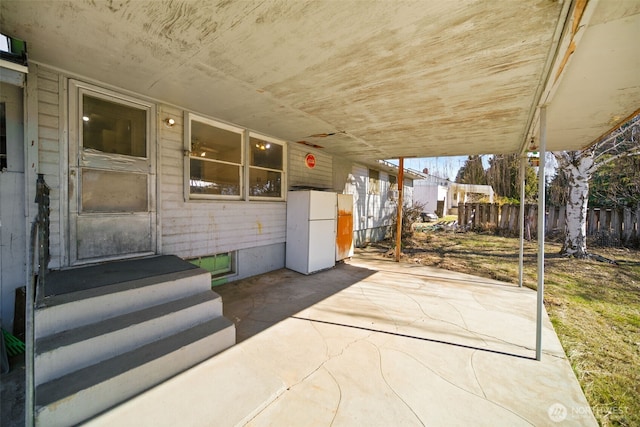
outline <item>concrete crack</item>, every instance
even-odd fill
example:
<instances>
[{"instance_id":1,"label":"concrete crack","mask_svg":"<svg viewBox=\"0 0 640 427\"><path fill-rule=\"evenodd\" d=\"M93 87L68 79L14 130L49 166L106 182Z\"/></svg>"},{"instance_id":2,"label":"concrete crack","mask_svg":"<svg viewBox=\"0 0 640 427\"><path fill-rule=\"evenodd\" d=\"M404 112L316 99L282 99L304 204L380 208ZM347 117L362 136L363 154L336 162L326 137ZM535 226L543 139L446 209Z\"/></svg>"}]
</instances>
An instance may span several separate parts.
<instances>
[{"instance_id":1,"label":"concrete crack","mask_svg":"<svg viewBox=\"0 0 640 427\"><path fill-rule=\"evenodd\" d=\"M390 350L399 352L404 354L415 361L426 369L434 374L444 381L465 393L470 394L476 397L481 398L491 404L511 413L521 419L528 424L535 427L535 424L508 408L498 403L488 399L486 396L481 396L477 394L458 385L444 377L434 370L412 355L404 351L396 349L390 349ZM484 389L483 392L484 395Z\"/></svg>"},{"instance_id":2,"label":"concrete crack","mask_svg":"<svg viewBox=\"0 0 640 427\"><path fill-rule=\"evenodd\" d=\"M396 331L399 330L399 325L395 318L389 314L387 310L381 305L377 303L368 296L365 292L364 288L361 286L359 286L362 295L369 301L381 310L387 317L389 319L393 322L394 327Z\"/></svg>"},{"instance_id":3,"label":"concrete crack","mask_svg":"<svg viewBox=\"0 0 640 427\"><path fill-rule=\"evenodd\" d=\"M329 346L324 336L317 327L316 322L310 322L312 327L321 338L325 348L325 358L329 358L330 357L329 350Z\"/></svg>"},{"instance_id":4,"label":"concrete crack","mask_svg":"<svg viewBox=\"0 0 640 427\"><path fill-rule=\"evenodd\" d=\"M330 373L332 372L325 367L324 368L324 369L333 380L335 383L338 389L339 394L338 395L338 402L335 409L332 419L330 423L330 426L332 426L337 416L338 411L341 404L342 398L342 390L339 383L332 373Z\"/></svg>"},{"instance_id":5,"label":"concrete crack","mask_svg":"<svg viewBox=\"0 0 640 427\"><path fill-rule=\"evenodd\" d=\"M325 366L326 363L337 357L343 355L346 350L353 345L358 342L366 340L371 337L374 333L372 332L365 336L355 339L344 347L341 352L333 356L327 355L326 359L321 362L317 367L313 369L301 379L295 383L287 387L279 394L249 419L244 425L249 424L268 408L278 401L283 396L289 391L295 388L306 381L309 378L321 369L325 369L337 383L338 382ZM338 387L340 391L340 402L342 394L338 383ZM309 322L313 323L315 322L311 321Z\"/></svg>"},{"instance_id":6,"label":"concrete crack","mask_svg":"<svg viewBox=\"0 0 640 427\"><path fill-rule=\"evenodd\" d=\"M411 412L422 426L425 426L425 423L421 420L420 416L416 413L409 403L404 400L402 396L393 388L385 376L382 367L382 355L379 348L375 345L371 343L377 351L379 360L379 368L380 374L383 380L387 386L403 403Z\"/></svg>"},{"instance_id":7,"label":"concrete crack","mask_svg":"<svg viewBox=\"0 0 640 427\"><path fill-rule=\"evenodd\" d=\"M487 396L478 378L474 365L473 361L475 354L476 356L477 351L473 351L470 358L470 365L475 379L477 384L486 400Z\"/></svg>"},{"instance_id":8,"label":"concrete crack","mask_svg":"<svg viewBox=\"0 0 640 427\"><path fill-rule=\"evenodd\" d=\"M456 307L451 304L447 302L460 316L462 323L463 321L464 326L460 326L459 324L441 319L438 319L428 314L423 308L419 301L414 298L408 294L398 289L398 291L414 302L418 307L422 313L425 317L435 321L445 323L461 329L475 336L481 340L483 344L488 345L488 343L480 336L481 334L475 332L470 330L467 325L460 311ZM417 319L410 323L410 325L414 325L414 324L423 319Z\"/></svg>"}]
</instances>

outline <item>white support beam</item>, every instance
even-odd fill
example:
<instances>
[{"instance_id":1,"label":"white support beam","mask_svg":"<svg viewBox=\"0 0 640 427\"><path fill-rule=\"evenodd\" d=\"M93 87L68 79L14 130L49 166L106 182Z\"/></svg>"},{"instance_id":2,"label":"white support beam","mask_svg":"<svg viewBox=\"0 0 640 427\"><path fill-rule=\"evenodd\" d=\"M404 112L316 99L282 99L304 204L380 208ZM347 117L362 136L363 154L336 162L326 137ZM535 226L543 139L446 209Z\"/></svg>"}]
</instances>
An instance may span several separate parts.
<instances>
[{"instance_id":1,"label":"white support beam","mask_svg":"<svg viewBox=\"0 0 640 427\"><path fill-rule=\"evenodd\" d=\"M537 224L538 230L537 284L536 334L536 360L540 361L542 352L542 322L544 306L544 261L545 239L545 189L546 137L546 105L540 106L540 145L539 149L540 157L540 161L538 175L538 220Z\"/></svg>"},{"instance_id":2,"label":"white support beam","mask_svg":"<svg viewBox=\"0 0 640 427\"><path fill-rule=\"evenodd\" d=\"M520 159L519 170L520 192L520 206L519 219L520 223L519 238L519 282L518 280L519 287L523 287L524 267L524 247L525 207L525 163L527 160L527 156L521 156Z\"/></svg>"},{"instance_id":3,"label":"white support beam","mask_svg":"<svg viewBox=\"0 0 640 427\"><path fill-rule=\"evenodd\" d=\"M397 219L396 238L395 259L396 263L400 261L401 253L401 245L402 223L403 198L404 178L404 158L400 156L399 160L397 184L398 186L398 196Z\"/></svg>"}]
</instances>

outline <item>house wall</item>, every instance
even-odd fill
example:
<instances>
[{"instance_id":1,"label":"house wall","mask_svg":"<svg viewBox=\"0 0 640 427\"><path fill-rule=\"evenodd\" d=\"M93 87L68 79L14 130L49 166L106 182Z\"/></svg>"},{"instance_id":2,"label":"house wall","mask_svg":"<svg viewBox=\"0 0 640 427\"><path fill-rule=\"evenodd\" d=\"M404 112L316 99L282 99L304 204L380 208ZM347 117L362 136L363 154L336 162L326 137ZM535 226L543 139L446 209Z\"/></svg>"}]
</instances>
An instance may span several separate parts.
<instances>
[{"instance_id":1,"label":"house wall","mask_svg":"<svg viewBox=\"0 0 640 427\"><path fill-rule=\"evenodd\" d=\"M184 109L157 102L157 217L158 253L173 254L187 259L227 252L235 252L236 271L231 280L246 277L284 267L286 235L286 201L272 201L184 200ZM395 202L390 191L389 174L383 171L379 172L379 192L374 194L369 187L369 167L343 159L337 159L321 150L290 142L287 146L287 168L285 178L289 189L304 187L322 188L354 195L354 233L356 246L384 238L395 211ZM40 169L51 189L51 213L50 222L51 260L49 267L53 269L69 266L67 213L68 157L69 152L67 106L67 75L38 65L37 74L39 155ZM304 159L308 152L316 156L316 167L312 169L306 167ZM405 180L405 200L410 200L412 195L412 180ZM176 120L173 127L164 126L163 122L167 117Z\"/></svg>"},{"instance_id":2,"label":"house wall","mask_svg":"<svg viewBox=\"0 0 640 427\"><path fill-rule=\"evenodd\" d=\"M184 258L190 258L231 251L236 251L237 269L236 279L284 267L284 256L286 209L286 202L193 200L185 201L184 194L183 129L184 111L175 107L158 104L157 132L158 158L158 252L164 254L174 254ZM40 65L36 76L38 84L38 128L40 172L45 174L45 179L50 188L50 244L51 260L48 268L55 269L70 265L65 249L67 208L65 189L68 151L66 107L67 103L66 82L67 77ZM171 128L162 125L162 120L168 117L175 119L177 123ZM331 182L331 169L323 172L326 182Z\"/></svg>"},{"instance_id":3,"label":"house wall","mask_svg":"<svg viewBox=\"0 0 640 427\"><path fill-rule=\"evenodd\" d=\"M22 86L6 83L6 68L0 68L0 101L3 105L3 138L6 144L2 150L5 155L2 159L0 174L0 323L4 329L15 334L23 333L25 328L13 330L14 313L16 289L25 285L25 267L27 263L27 258L25 249L28 241L25 224L25 193L24 116L24 92Z\"/></svg>"},{"instance_id":4,"label":"house wall","mask_svg":"<svg viewBox=\"0 0 640 427\"><path fill-rule=\"evenodd\" d=\"M290 190L302 187L310 187L331 190L334 188L333 168L333 156L314 148L301 144L291 142L288 146L288 187ZM313 169L309 168L305 165L305 156L310 153L316 157L316 164Z\"/></svg>"},{"instance_id":5,"label":"house wall","mask_svg":"<svg viewBox=\"0 0 640 427\"><path fill-rule=\"evenodd\" d=\"M354 231L354 246L361 246L367 243L383 240L387 234L389 225L393 224L393 217L396 211L396 201L392 196L397 193L391 192L391 185L389 179L389 173L379 170L379 183L377 193L370 187L369 176L370 167L341 158L331 156L319 149L315 149L301 144L289 144L289 190L298 187L311 187L329 189L341 193L353 195L354 205L353 215ZM412 204L413 194L413 181L405 178L404 193L405 203ZM316 166L313 170L305 166L304 159L307 153L313 153L316 158Z\"/></svg>"},{"instance_id":6,"label":"house wall","mask_svg":"<svg viewBox=\"0 0 640 427\"><path fill-rule=\"evenodd\" d=\"M37 76L28 76L28 80L37 77L38 117L38 135L39 149L38 154L39 172L44 174L46 183L50 188L50 249L51 259L48 267L55 269L66 265L66 257L64 241L64 225L61 201L64 188L62 181L66 183L65 176L61 171L61 161L66 158L64 150L60 147L67 147L62 142L62 136L66 130L66 124L64 107L66 102L63 82L59 74L42 67L37 67Z\"/></svg>"},{"instance_id":7,"label":"house wall","mask_svg":"<svg viewBox=\"0 0 640 427\"><path fill-rule=\"evenodd\" d=\"M444 214L446 215L448 210L450 207L450 203L448 199L448 187L438 184L437 182L424 180L420 180L418 181L414 181L414 201L420 203L424 204L423 212L432 213L437 211L437 207L438 201L444 202Z\"/></svg>"},{"instance_id":8,"label":"house wall","mask_svg":"<svg viewBox=\"0 0 640 427\"><path fill-rule=\"evenodd\" d=\"M238 201L194 200L184 201L184 164L183 160L184 140L184 110L162 104L159 108L159 122L169 117L177 121L173 127L159 126L159 200L159 215L161 252L165 254L174 254L184 258L191 258L232 251L236 251L237 270L235 278L246 277L284 267L284 246L286 234L286 205L284 201Z\"/></svg>"},{"instance_id":9,"label":"house wall","mask_svg":"<svg viewBox=\"0 0 640 427\"><path fill-rule=\"evenodd\" d=\"M342 163L339 167L348 177L336 176L336 187L342 186L344 193L353 195L354 201L354 245L358 247L363 246L370 242L380 241L386 237L389 227L393 222L393 217L396 212L397 201L395 199L397 186L390 184L389 173L379 170L379 179L378 192L373 192L369 183L369 167L352 162L350 170ZM406 178L404 188L404 203L412 204L413 192L413 181Z\"/></svg>"},{"instance_id":10,"label":"house wall","mask_svg":"<svg viewBox=\"0 0 640 427\"><path fill-rule=\"evenodd\" d=\"M424 204L423 212L435 212L437 207L437 203L439 194L439 187L437 184L433 184L429 183L428 185L418 185L414 188L415 196L415 201Z\"/></svg>"}]
</instances>

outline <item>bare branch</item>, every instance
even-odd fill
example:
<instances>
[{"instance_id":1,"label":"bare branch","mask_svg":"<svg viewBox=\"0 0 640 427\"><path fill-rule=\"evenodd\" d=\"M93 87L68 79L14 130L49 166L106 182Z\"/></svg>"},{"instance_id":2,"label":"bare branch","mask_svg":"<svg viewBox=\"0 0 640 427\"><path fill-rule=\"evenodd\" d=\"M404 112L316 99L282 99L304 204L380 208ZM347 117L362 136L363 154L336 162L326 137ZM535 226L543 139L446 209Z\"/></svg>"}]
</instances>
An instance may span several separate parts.
<instances>
[{"instance_id":1,"label":"bare branch","mask_svg":"<svg viewBox=\"0 0 640 427\"><path fill-rule=\"evenodd\" d=\"M595 161L593 165L590 169L591 174L596 171L601 167L613 161L623 157L628 157L640 155L640 148L633 151L622 152L602 160L598 160L596 163Z\"/></svg>"},{"instance_id":2,"label":"bare branch","mask_svg":"<svg viewBox=\"0 0 640 427\"><path fill-rule=\"evenodd\" d=\"M640 133L640 126L637 122L629 126L619 128L604 139L598 142L589 148L592 149L595 154L594 158L596 161L603 156L613 151L618 151L622 152L635 147L637 143L637 138Z\"/></svg>"}]
</instances>

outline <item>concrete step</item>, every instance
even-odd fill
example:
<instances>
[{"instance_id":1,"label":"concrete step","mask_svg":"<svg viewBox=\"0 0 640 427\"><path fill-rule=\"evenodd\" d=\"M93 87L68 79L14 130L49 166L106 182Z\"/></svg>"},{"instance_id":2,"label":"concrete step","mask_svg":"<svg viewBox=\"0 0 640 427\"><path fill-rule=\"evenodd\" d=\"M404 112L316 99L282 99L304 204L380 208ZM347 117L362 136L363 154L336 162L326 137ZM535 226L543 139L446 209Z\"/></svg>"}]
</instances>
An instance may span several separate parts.
<instances>
[{"instance_id":1,"label":"concrete step","mask_svg":"<svg viewBox=\"0 0 640 427\"><path fill-rule=\"evenodd\" d=\"M79 369L116 356L191 327L216 317L222 316L222 301L219 295L211 290L137 311L40 338L36 342L35 369L35 384L39 385L65 375Z\"/></svg>"},{"instance_id":2,"label":"concrete step","mask_svg":"<svg viewBox=\"0 0 640 427\"><path fill-rule=\"evenodd\" d=\"M35 333L36 339L107 319L210 290L211 286L210 273L179 259L174 264L186 265L183 270L142 277L128 272L121 274L112 274L110 278L112 283L101 283L99 287L88 287L55 295L49 295L39 299L35 314ZM51 273L52 279L63 283L65 278L74 279L74 274L91 275L92 271L83 271L70 270ZM96 281L99 281L101 272L99 268L104 266L93 266L85 269L95 269ZM151 260L161 264L164 260L178 257L159 257ZM112 270L119 268L110 264Z\"/></svg>"},{"instance_id":3,"label":"concrete step","mask_svg":"<svg viewBox=\"0 0 640 427\"><path fill-rule=\"evenodd\" d=\"M45 426L64 426L77 424L152 387L169 378L199 363L231 346L235 343L235 325L222 316L214 319L112 358L76 371L40 385L36 389L36 425Z\"/></svg>"}]
</instances>

